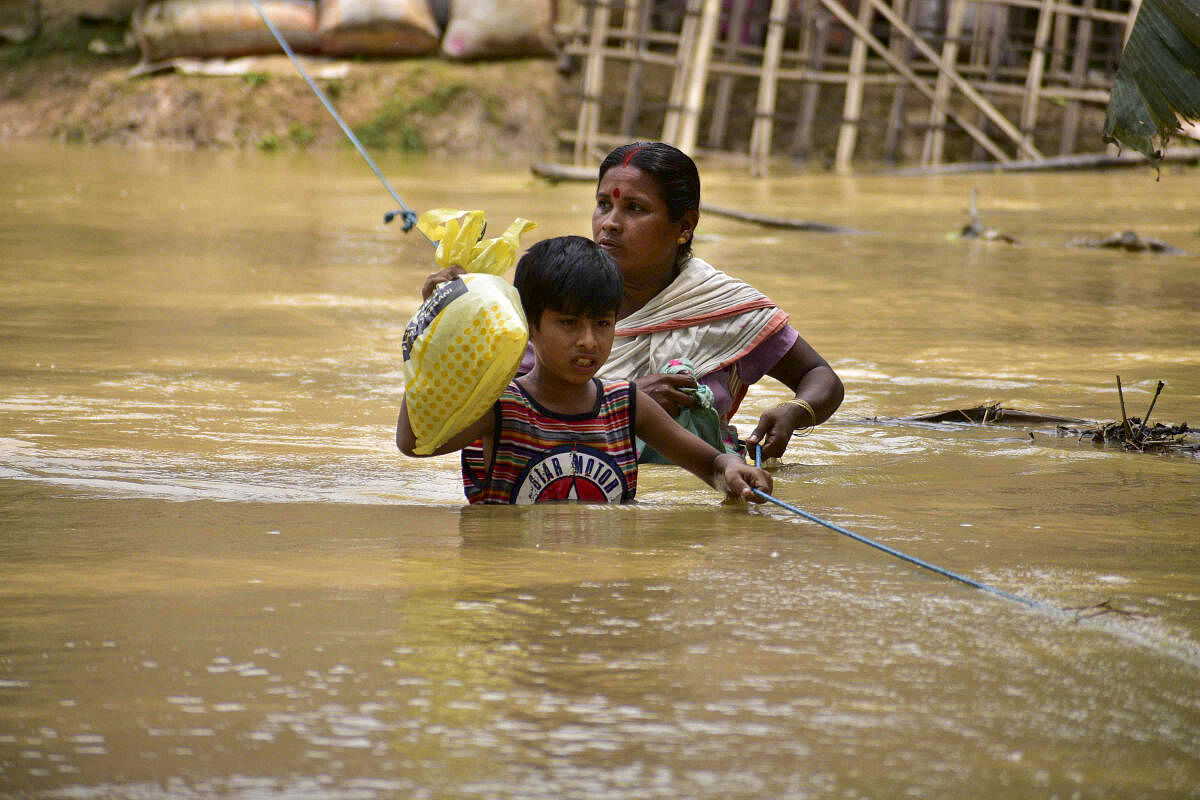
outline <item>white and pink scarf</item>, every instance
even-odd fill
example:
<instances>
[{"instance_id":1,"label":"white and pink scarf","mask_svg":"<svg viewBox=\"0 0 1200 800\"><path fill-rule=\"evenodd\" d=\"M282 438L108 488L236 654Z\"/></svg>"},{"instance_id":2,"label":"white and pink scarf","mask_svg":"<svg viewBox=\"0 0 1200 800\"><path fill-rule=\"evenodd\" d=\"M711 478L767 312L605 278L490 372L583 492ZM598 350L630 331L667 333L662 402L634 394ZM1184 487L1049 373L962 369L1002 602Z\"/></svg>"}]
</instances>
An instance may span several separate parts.
<instances>
[{"instance_id":1,"label":"white and pink scarf","mask_svg":"<svg viewBox=\"0 0 1200 800\"><path fill-rule=\"evenodd\" d=\"M631 378L663 372L671 359L688 358L693 364L698 378L733 364L787 324L789 317L758 290L717 270L703 260L693 257L684 265L676 279L643 307L618 322L611 355L598 374L604 379Z\"/></svg>"}]
</instances>

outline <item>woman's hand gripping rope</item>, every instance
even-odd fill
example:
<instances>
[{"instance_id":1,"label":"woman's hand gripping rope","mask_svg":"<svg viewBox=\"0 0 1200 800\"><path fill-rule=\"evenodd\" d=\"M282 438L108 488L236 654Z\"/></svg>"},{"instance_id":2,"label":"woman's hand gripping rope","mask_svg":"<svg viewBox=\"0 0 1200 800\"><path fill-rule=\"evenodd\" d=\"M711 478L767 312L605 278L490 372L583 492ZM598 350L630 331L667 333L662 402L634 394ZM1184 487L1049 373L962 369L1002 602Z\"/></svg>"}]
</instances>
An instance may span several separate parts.
<instances>
[{"instance_id":1,"label":"woman's hand gripping rope","mask_svg":"<svg viewBox=\"0 0 1200 800\"><path fill-rule=\"evenodd\" d=\"M777 405L763 413L756 428L745 440L748 447L760 448L764 458L778 458L782 456L792 436L803 436L812 431L817 418L812 406L805 400L797 398Z\"/></svg>"}]
</instances>

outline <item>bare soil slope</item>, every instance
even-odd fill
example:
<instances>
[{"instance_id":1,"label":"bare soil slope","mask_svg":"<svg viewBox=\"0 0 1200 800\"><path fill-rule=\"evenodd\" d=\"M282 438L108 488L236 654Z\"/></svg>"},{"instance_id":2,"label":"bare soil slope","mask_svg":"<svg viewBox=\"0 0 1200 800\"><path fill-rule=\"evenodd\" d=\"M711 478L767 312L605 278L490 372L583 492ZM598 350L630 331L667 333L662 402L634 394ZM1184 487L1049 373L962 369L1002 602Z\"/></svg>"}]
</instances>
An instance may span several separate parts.
<instances>
[{"instance_id":1,"label":"bare soil slope","mask_svg":"<svg viewBox=\"0 0 1200 800\"><path fill-rule=\"evenodd\" d=\"M94 31L78 30L53 39L0 47L0 140L54 140L83 143L192 148L326 148L346 146L346 139L331 116L283 55L254 59L242 65L241 74L216 77L167 71L134 77L138 54ZM431 59L309 63L310 73L336 76L317 80L342 116L368 146L438 154L470 153L483 158L544 157L554 151L561 83L552 60L537 59L461 64ZM87 49L106 41L116 54L98 54Z\"/></svg>"}]
</instances>

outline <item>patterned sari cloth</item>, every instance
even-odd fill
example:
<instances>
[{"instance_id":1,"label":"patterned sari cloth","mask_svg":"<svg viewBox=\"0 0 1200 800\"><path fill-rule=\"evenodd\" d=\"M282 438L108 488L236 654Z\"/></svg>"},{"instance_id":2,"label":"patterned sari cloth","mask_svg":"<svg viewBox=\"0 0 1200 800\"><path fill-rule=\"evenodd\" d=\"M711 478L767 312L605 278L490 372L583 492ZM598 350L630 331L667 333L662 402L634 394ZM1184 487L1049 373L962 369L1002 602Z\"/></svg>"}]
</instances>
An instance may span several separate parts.
<instances>
[{"instance_id":1,"label":"patterned sari cloth","mask_svg":"<svg viewBox=\"0 0 1200 800\"><path fill-rule=\"evenodd\" d=\"M649 374L678 372L678 361L685 361L698 382L712 389L723 432L716 442L703 430L692 430L718 448L731 452L737 437L728 424L743 398L749 385L763 376L793 344L798 336L788 325L789 316L758 290L719 271L703 260L694 257L686 262L675 280L639 310L619 321L611 355L598 373L603 379L633 378ZM746 365L743 358L755 363Z\"/></svg>"}]
</instances>

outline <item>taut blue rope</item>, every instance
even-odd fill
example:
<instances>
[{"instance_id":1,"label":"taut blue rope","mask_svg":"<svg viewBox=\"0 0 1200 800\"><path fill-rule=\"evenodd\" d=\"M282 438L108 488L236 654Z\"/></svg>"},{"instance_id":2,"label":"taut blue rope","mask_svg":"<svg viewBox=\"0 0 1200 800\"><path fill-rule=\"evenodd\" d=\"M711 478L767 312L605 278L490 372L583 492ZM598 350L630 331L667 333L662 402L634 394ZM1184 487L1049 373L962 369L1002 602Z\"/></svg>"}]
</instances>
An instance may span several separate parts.
<instances>
[{"instance_id":1,"label":"taut blue rope","mask_svg":"<svg viewBox=\"0 0 1200 800\"><path fill-rule=\"evenodd\" d=\"M1019 596L955 573L867 538L782 501L754 487L754 493L766 500L811 521L908 562L973 587L1028 606L1044 610L1058 611L1059 610L1034 600ZM761 468L761 445L756 445L755 464Z\"/></svg>"},{"instance_id":2,"label":"taut blue rope","mask_svg":"<svg viewBox=\"0 0 1200 800\"><path fill-rule=\"evenodd\" d=\"M286 40L265 12L258 0L252 0L257 12L290 59L301 76L327 109L366 162L397 203L401 206L400 210L387 212L384 216L384 222L389 223L397 216L401 216L404 232L410 231L417 223L417 214L407 206L390 184L371 158L356 136L344 121L331 103L302 66ZM427 235L423 234L432 242Z\"/></svg>"}]
</instances>

